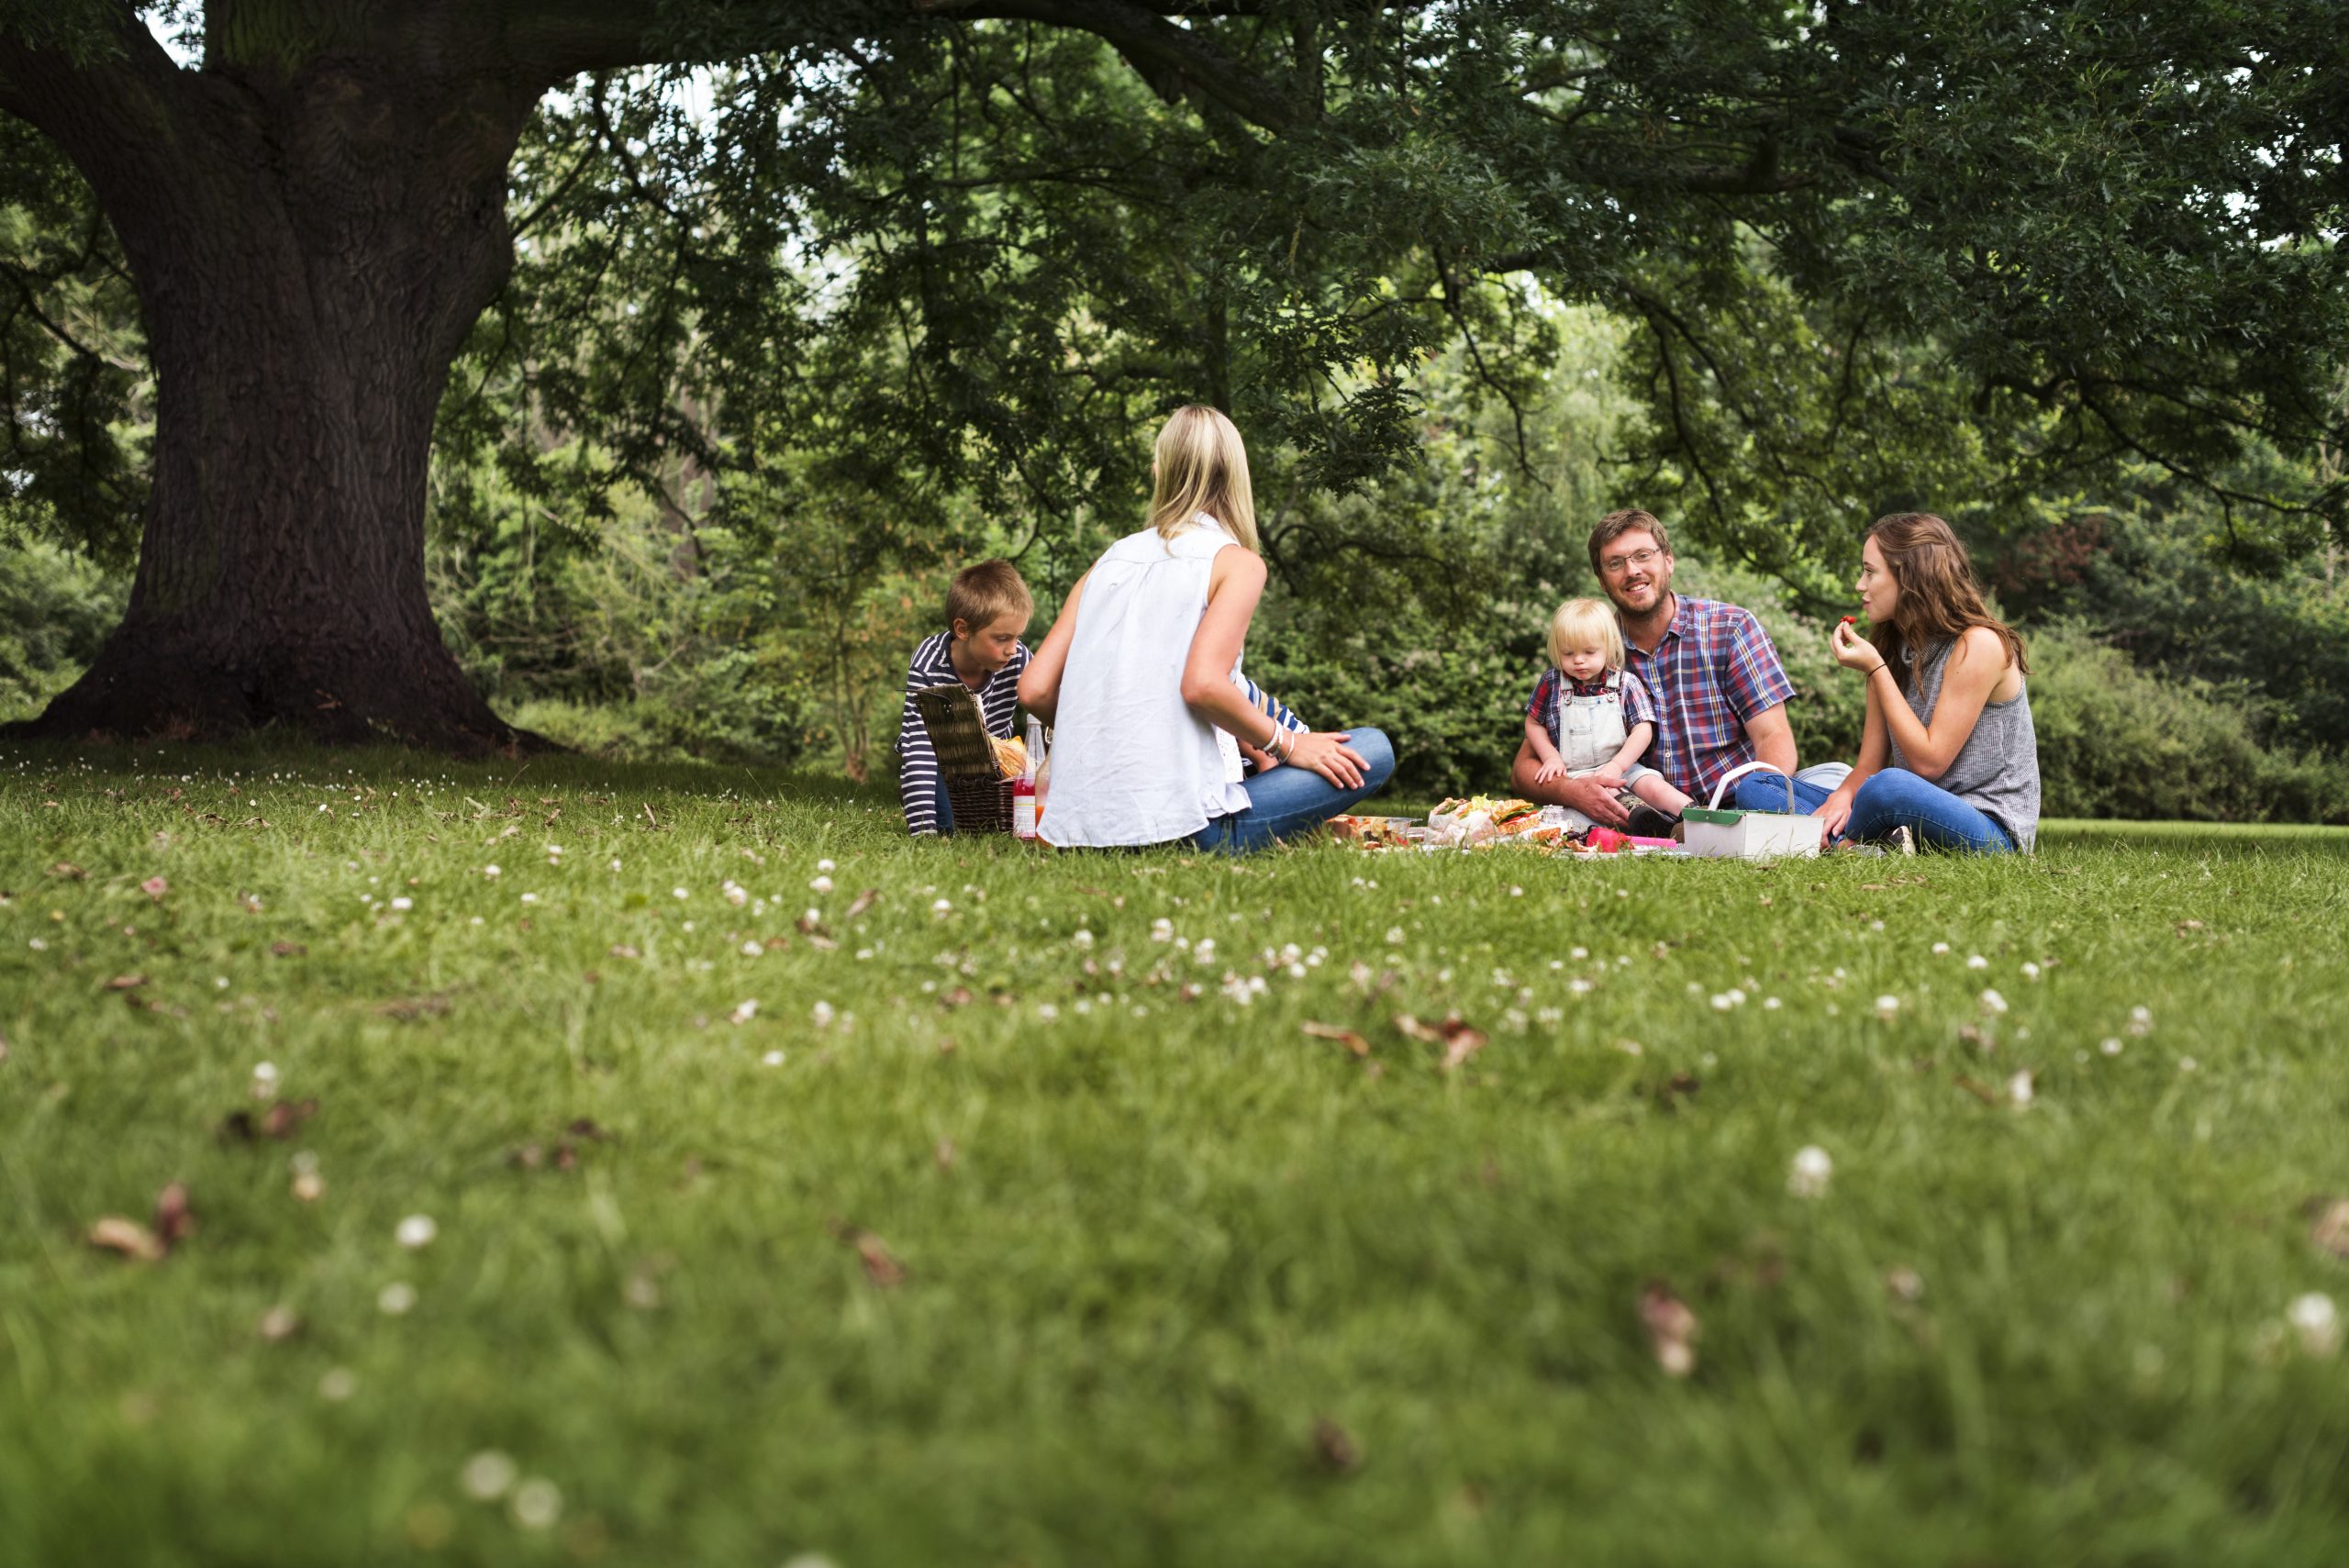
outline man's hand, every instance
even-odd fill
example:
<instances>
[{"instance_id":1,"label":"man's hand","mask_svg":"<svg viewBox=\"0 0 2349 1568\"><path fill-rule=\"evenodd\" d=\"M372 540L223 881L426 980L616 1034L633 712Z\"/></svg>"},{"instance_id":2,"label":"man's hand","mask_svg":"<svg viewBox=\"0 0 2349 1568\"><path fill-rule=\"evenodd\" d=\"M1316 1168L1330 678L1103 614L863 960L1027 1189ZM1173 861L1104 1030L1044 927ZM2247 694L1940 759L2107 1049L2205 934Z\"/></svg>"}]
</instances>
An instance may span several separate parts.
<instances>
[{"instance_id":1,"label":"man's hand","mask_svg":"<svg viewBox=\"0 0 2349 1568\"><path fill-rule=\"evenodd\" d=\"M1556 802L1582 813L1602 826L1623 828L1629 825L1629 813L1617 797L1617 793L1594 774L1562 780L1553 786Z\"/></svg>"},{"instance_id":2,"label":"man's hand","mask_svg":"<svg viewBox=\"0 0 2349 1568\"><path fill-rule=\"evenodd\" d=\"M1511 786L1519 795L1544 804L1556 804L1578 811L1600 825L1620 828L1628 826L1629 814L1617 799L1614 792L1597 783L1595 777L1537 779L1542 764L1530 744L1522 744L1511 769Z\"/></svg>"},{"instance_id":3,"label":"man's hand","mask_svg":"<svg viewBox=\"0 0 2349 1568\"><path fill-rule=\"evenodd\" d=\"M1609 764L1596 771L1590 776L1611 791L1620 790L1623 781L1623 770L1617 765Z\"/></svg>"}]
</instances>

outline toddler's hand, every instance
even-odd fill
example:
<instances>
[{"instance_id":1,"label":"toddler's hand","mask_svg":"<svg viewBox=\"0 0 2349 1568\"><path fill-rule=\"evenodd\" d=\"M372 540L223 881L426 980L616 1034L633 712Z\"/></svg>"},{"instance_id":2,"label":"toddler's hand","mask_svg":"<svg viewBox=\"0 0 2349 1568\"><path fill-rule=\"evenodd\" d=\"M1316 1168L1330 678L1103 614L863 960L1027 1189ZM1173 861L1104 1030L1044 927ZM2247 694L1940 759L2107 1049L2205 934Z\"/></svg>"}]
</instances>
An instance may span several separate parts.
<instances>
[{"instance_id":1,"label":"toddler's hand","mask_svg":"<svg viewBox=\"0 0 2349 1568\"><path fill-rule=\"evenodd\" d=\"M1542 762L1537 770L1534 782L1538 784L1546 784L1556 778L1563 776L1565 771L1562 762L1553 761Z\"/></svg>"}]
</instances>

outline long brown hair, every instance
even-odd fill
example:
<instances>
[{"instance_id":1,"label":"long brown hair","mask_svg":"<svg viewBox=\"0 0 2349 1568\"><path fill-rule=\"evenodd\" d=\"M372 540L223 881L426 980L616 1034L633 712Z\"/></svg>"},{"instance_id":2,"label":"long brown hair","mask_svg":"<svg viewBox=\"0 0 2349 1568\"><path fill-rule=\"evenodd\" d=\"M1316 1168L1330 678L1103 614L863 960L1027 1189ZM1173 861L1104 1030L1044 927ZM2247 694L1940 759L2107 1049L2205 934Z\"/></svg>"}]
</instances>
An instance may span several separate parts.
<instances>
[{"instance_id":1,"label":"long brown hair","mask_svg":"<svg viewBox=\"0 0 2349 1568\"><path fill-rule=\"evenodd\" d=\"M1872 625L1868 639L1890 664L1899 684L1906 691L1914 674L1904 651L1912 650L1919 658L1937 643L1956 639L1973 627L1986 627L1998 634L2011 661L2026 674L2030 671L2021 636L1988 611L1972 570L1967 551L1948 523L1936 515L1911 512L1888 515L1875 521L1865 537L1875 540L1898 589L1898 600L1894 619Z\"/></svg>"}]
</instances>

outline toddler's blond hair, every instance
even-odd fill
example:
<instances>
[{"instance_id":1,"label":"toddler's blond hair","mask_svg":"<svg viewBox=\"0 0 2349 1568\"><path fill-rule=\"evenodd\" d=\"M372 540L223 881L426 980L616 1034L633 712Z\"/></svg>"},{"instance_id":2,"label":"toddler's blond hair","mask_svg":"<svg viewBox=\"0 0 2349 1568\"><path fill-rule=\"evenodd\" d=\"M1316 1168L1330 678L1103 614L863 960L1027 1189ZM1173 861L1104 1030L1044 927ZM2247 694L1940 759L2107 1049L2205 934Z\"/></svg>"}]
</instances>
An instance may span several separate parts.
<instances>
[{"instance_id":1,"label":"toddler's blond hair","mask_svg":"<svg viewBox=\"0 0 2349 1568\"><path fill-rule=\"evenodd\" d=\"M1620 671L1625 663L1625 647L1612 606L1592 598L1574 598L1562 603L1550 620L1547 636L1547 651L1553 667L1563 668L1564 653L1571 648L1597 645L1604 653L1608 671Z\"/></svg>"}]
</instances>

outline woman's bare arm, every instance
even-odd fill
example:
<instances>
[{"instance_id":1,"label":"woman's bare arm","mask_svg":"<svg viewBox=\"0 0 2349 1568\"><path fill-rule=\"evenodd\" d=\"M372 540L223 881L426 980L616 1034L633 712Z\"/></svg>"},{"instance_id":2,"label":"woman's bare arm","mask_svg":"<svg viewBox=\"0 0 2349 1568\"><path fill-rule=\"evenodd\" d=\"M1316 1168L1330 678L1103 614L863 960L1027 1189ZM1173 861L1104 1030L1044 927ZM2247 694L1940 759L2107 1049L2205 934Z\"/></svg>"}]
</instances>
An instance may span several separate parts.
<instances>
[{"instance_id":1,"label":"woman's bare arm","mask_svg":"<svg viewBox=\"0 0 2349 1568\"><path fill-rule=\"evenodd\" d=\"M1018 694L1020 706L1047 723L1055 722L1057 701L1076 621L1079 605L1088 573L1074 584L1042 644L1034 652L1018 682Z\"/></svg>"}]
</instances>

